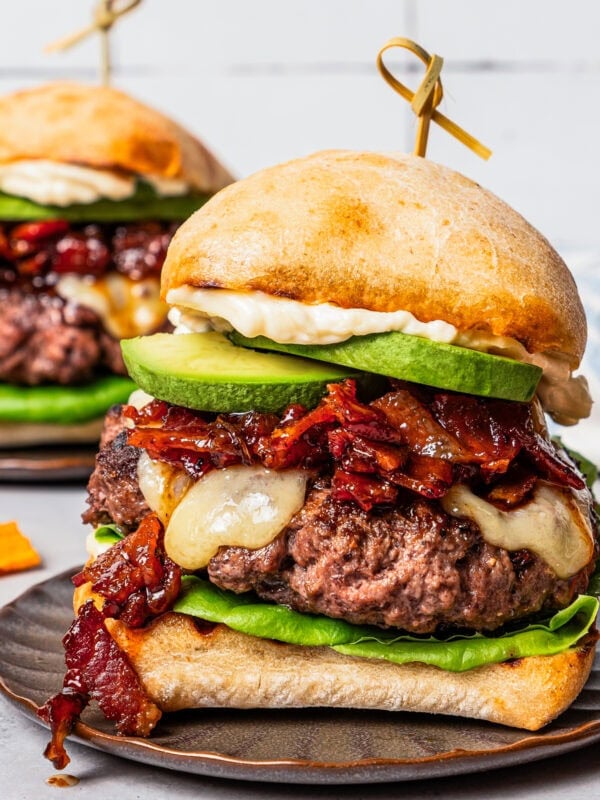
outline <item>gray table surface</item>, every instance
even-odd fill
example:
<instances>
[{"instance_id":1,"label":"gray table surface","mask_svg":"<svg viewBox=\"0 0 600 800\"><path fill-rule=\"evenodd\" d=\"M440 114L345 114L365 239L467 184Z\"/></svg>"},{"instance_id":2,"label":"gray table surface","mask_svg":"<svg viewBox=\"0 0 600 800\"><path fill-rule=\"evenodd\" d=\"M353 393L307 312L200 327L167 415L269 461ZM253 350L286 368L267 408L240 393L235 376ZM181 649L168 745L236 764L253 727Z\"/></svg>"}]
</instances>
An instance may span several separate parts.
<instances>
[{"instance_id":1,"label":"gray table surface","mask_svg":"<svg viewBox=\"0 0 600 800\"><path fill-rule=\"evenodd\" d=\"M47 731L21 714L2 697L0 701L0 796L5 800L57 797L57 792L67 792L67 796L126 800L137 798L152 800L173 794L182 798L250 798L383 798L401 796L407 800L415 798L442 798L468 800L479 797L492 798L563 800L600 798L600 746L591 745L566 755L528 764L479 774L424 781L349 787L313 787L236 782L178 773L134 763L73 743L68 747L72 760L66 772L81 779L77 785L64 789L47 785L46 780L54 771L41 755L47 739ZM0 484L0 521L16 519L42 555L44 565L36 570L0 577L0 606L11 601L32 585L81 562L84 557L84 539L87 532L78 519L84 505L85 489L77 486L29 486Z\"/></svg>"}]
</instances>

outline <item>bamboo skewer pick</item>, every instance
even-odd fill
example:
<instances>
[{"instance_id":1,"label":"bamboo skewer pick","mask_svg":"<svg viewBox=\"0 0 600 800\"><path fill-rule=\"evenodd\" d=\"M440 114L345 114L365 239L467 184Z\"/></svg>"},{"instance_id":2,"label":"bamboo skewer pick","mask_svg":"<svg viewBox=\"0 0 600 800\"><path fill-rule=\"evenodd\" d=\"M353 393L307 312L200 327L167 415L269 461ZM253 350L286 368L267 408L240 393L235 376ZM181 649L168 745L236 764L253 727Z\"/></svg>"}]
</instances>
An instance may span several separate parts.
<instances>
[{"instance_id":1,"label":"bamboo skewer pick","mask_svg":"<svg viewBox=\"0 0 600 800\"><path fill-rule=\"evenodd\" d=\"M94 11L94 18L92 23L52 43L45 48L45 52L53 52L65 50L80 42L91 34L99 32L101 40L101 83L106 86L110 84L111 70L109 32L116 21L139 5L142 0L125 0L121 2L117 0L100 0Z\"/></svg>"},{"instance_id":2,"label":"bamboo skewer pick","mask_svg":"<svg viewBox=\"0 0 600 800\"><path fill-rule=\"evenodd\" d=\"M380 50L377 57L377 66L381 75L394 90L409 102L418 119L417 133L414 154L424 158L426 151L430 122L433 121L468 147L480 157L487 160L493 152L455 123L439 112L437 108L443 97L443 91L440 75L443 64L443 58L437 55L432 56L419 45L411 40L401 37L396 37L389 40ZM383 61L383 54L394 47L401 47L415 54L426 66L425 76L415 93L399 81L390 71Z\"/></svg>"}]
</instances>

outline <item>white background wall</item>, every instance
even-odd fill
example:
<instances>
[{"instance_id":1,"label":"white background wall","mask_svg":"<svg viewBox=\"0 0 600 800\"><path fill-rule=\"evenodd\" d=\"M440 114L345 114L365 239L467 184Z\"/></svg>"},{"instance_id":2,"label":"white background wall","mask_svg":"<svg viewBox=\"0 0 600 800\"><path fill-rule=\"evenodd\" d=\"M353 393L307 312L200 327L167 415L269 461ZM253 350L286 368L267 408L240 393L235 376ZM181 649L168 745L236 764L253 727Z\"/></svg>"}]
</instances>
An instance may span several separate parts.
<instances>
[{"instance_id":1,"label":"white background wall","mask_svg":"<svg viewBox=\"0 0 600 800\"><path fill-rule=\"evenodd\" d=\"M391 36L407 36L445 57L443 111L495 151L491 161L483 162L436 126L431 132L428 156L467 174L500 195L540 228L565 256L579 280L592 322L586 369L600 371L600 4L594 0L185 0L147 0L122 20L113 34L114 84L167 112L201 136L239 177L275 162L327 147L412 150L416 125L408 106L381 79L374 64L377 51ZM44 55L44 45L88 22L96 0L3 0L0 34L0 93L54 78L96 80L100 46L96 36L64 54ZM416 87L422 75L415 59L399 55L387 59L403 82Z\"/></svg>"},{"instance_id":2,"label":"white background wall","mask_svg":"<svg viewBox=\"0 0 600 800\"><path fill-rule=\"evenodd\" d=\"M266 165L321 148L412 149L414 121L407 105L380 78L374 65L378 48L391 36L406 35L445 57L443 111L495 150L492 160L484 163L436 127L431 134L428 155L470 175L508 200L557 243L598 244L600 221L600 4L591 0L320 0L144 0L140 7L122 20L114 33L115 84L166 111L201 135L240 176ZM95 0L4 0L0 36L0 91L7 91L58 76L94 80L100 45L95 37L64 54L44 55L43 45L89 21ZM418 62L390 56L402 81L417 85L421 74L407 71Z\"/></svg>"}]
</instances>

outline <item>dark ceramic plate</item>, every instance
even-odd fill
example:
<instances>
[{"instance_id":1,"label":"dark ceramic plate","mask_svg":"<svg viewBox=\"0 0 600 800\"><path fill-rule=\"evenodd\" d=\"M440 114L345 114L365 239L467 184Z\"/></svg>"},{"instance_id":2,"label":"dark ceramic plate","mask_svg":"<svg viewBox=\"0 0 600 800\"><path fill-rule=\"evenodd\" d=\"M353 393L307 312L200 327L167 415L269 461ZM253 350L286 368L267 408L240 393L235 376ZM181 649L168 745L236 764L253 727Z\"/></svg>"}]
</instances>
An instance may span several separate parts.
<instances>
[{"instance_id":1,"label":"dark ceramic plate","mask_svg":"<svg viewBox=\"0 0 600 800\"><path fill-rule=\"evenodd\" d=\"M541 733L533 734L483 722L413 714L319 710L266 711L210 710L183 712L164 716L149 740L117 737L97 711L88 709L73 736L81 743L128 759L184 772L245 780L316 784L364 783L421 779L473 772L537 760L564 753L600 739L600 665L597 661L589 682L575 705ZM35 707L60 688L63 672L61 638L71 622L72 587L69 578L75 569L39 584L0 611L0 689L13 704L36 722Z\"/></svg>"},{"instance_id":2,"label":"dark ceramic plate","mask_svg":"<svg viewBox=\"0 0 600 800\"><path fill-rule=\"evenodd\" d=\"M97 444L76 446L49 446L34 448L24 448L5 450L0 450L0 481L7 482L52 482L76 480L86 481L93 470Z\"/></svg>"}]
</instances>

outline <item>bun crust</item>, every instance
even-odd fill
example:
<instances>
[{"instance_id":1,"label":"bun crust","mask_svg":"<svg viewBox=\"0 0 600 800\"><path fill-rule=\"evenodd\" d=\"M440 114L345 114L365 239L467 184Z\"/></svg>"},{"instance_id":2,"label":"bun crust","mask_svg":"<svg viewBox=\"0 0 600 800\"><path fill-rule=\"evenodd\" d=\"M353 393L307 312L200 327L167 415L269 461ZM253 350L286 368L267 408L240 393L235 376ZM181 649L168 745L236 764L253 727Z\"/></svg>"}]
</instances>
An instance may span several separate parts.
<instances>
[{"instance_id":1,"label":"bun crust","mask_svg":"<svg viewBox=\"0 0 600 800\"><path fill-rule=\"evenodd\" d=\"M107 169L115 169L167 178L181 178L199 192L213 193L232 182L232 176L202 144L183 128L157 111L113 88L66 82L56 82L0 97L0 163L24 159L45 159Z\"/></svg>"},{"instance_id":2,"label":"bun crust","mask_svg":"<svg viewBox=\"0 0 600 800\"><path fill-rule=\"evenodd\" d=\"M594 636L576 649L554 656L534 657L479 668L463 673L452 673L422 664L396 665L388 662L344 656L329 648L303 647L254 638L219 625L207 633L200 633L189 616L169 612L147 628L133 630L117 620L107 619L107 627L118 645L126 652L150 697L164 711L210 707L260 708L306 707L314 706L427 712L482 719L514 727L536 730L547 724L569 706L584 686L594 659Z\"/></svg>"},{"instance_id":3,"label":"bun crust","mask_svg":"<svg viewBox=\"0 0 600 800\"><path fill-rule=\"evenodd\" d=\"M572 367L578 366L586 343L586 320L573 278L562 259L544 237L503 201L458 173L417 156L326 151L261 171L225 189L198 211L176 232L163 269L163 294L181 285L263 292L311 303L329 302L342 306L380 311L409 310L421 321L445 320L462 331L477 329L520 340L530 352L559 351L568 354Z\"/></svg>"}]
</instances>

